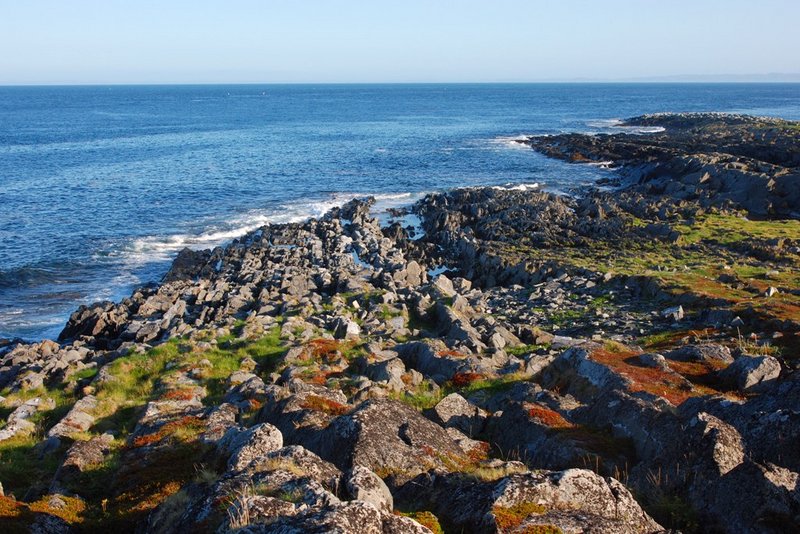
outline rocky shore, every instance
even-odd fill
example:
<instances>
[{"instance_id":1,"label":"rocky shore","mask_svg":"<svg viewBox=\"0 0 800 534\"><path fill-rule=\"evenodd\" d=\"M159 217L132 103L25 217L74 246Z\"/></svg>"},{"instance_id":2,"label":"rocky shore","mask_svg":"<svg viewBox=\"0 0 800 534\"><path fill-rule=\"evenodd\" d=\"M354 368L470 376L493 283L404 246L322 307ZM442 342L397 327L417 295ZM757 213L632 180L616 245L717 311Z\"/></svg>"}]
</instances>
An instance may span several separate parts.
<instances>
[{"instance_id":1,"label":"rocky shore","mask_svg":"<svg viewBox=\"0 0 800 534\"><path fill-rule=\"evenodd\" d=\"M800 358L800 125L775 119L701 114L645 116L628 124L665 127L664 132L644 135L558 135L525 140L534 150L580 164L601 163L614 169L606 183L570 196L492 188L463 189L431 194L383 225L370 213L371 199L358 199L306 223L268 225L214 251L182 251L161 283L138 288L130 298L77 309L56 342L3 341L0 354L0 531L23 532L442 532L532 533L789 532L800 529L800 378L795 374Z\"/></svg>"}]
</instances>

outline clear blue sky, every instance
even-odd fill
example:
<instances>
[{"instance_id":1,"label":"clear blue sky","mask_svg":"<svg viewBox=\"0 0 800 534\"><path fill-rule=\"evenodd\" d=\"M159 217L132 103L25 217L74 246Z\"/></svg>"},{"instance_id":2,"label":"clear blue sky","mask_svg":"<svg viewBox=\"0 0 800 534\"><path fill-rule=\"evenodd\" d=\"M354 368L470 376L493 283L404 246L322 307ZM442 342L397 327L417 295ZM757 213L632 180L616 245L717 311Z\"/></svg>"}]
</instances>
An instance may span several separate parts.
<instances>
[{"instance_id":1,"label":"clear blue sky","mask_svg":"<svg viewBox=\"0 0 800 534\"><path fill-rule=\"evenodd\" d=\"M499 81L644 78L675 75L728 75L800 72L800 0L208 0L0 0L0 84L40 83L342 82Z\"/></svg>"}]
</instances>

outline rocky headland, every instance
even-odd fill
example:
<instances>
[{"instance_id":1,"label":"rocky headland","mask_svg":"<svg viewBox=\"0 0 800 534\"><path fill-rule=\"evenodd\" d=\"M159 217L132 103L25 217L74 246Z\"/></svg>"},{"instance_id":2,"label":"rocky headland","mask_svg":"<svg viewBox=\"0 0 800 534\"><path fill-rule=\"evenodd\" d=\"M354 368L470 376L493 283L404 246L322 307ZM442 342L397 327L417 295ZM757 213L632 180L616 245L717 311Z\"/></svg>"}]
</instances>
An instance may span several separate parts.
<instances>
[{"instance_id":1,"label":"rocky headland","mask_svg":"<svg viewBox=\"0 0 800 534\"><path fill-rule=\"evenodd\" d=\"M371 199L356 200L306 223L268 225L214 251L182 251L161 283L142 287L119 303L104 302L76 310L57 341L2 341L0 360L0 530L7 532L496 532L517 533L793 532L800 522L800 278L800 125L775 119L709 114L639 116L627 124L664 127L663 133L535 137L522 142L545 154L581 164L601 164L614 169L604 183L569 196L492 188L463 189L431 194L383 225L370 213Z\"/></svg>"}]
</instances>

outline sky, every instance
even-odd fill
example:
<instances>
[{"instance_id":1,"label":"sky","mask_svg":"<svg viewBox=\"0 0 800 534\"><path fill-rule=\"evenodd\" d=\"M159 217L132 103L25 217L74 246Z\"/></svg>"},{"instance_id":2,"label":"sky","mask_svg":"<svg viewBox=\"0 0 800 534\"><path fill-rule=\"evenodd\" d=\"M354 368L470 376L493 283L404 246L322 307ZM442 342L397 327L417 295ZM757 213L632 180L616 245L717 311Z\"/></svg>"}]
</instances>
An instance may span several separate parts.
<instances>
[{"instance_id":1,"label":"sky","mask_svg":"<svg viewBox=\"0 0 800 534\"><path fill-rule=\"evenodd\" d=\"M0 0L0 84L208 83L479 82L702 80L777 79L800 79L800 0L249 0Z\"/></svg>"}]
</instances>

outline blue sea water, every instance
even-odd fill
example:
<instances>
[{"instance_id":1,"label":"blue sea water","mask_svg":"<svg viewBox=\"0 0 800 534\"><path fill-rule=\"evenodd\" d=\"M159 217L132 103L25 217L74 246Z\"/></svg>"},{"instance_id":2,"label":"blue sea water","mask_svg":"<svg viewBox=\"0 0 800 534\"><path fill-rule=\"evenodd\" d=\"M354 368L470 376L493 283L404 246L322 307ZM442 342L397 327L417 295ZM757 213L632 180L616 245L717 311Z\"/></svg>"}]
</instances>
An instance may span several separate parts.
<instances>
[{"instance_id":1,"label":"blue sea water","mask_svg":"<svg viewBox=\"0 0 800 534\"><path fill-rule=\"evenodd\" d=\"M613 120L647 113L667 111L725 111L800 119L800 84L549 84L459 85L311 85L0 87L0 337L56 337L70 312L82 303L119 298L141 283L161 278L175 254L183 247L206 248L221 244L263 223L302 220L358 195L375 194L382 208L409 203L427 192L468 185L538 184L558 191L593 181L609 171L549 160L513 142L518 136L572 131L591 132L621 131Z\"/></svg>"}]
</instances>

